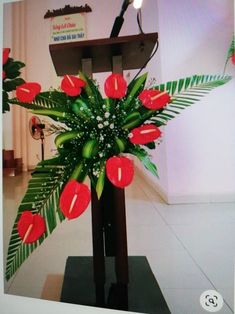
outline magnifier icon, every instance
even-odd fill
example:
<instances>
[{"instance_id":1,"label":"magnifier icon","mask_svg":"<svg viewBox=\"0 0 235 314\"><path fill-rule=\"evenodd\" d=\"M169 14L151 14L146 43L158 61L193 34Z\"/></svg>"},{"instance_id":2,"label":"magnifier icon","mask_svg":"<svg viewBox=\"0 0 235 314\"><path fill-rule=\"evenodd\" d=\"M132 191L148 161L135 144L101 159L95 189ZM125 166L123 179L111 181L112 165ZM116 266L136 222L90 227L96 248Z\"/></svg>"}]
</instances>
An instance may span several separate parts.
<instances>
[{"instance_id":1,"label":"magnifier icon","mask_svg":"<svg viewBox=\"0 0 235 314\"><path fill-rule=\"evenodd\" d=\"M215 307L216 305L216 304L213 298L209 298L208 301L210 303L214 305Z\"/></svg>"},{"instance_id":2,"label":"magnifier icon","mask_svg":"<svg viewBox=\"0 0 235 314\"><path fill-rule=\"evenodd\" d=\"M207 290L203 292L200 297L200 303L203 309L209 312L217 312L221 310L223 306L223 298L221 294L218 291L214 290Z\"/></svg>"}]
</instances>

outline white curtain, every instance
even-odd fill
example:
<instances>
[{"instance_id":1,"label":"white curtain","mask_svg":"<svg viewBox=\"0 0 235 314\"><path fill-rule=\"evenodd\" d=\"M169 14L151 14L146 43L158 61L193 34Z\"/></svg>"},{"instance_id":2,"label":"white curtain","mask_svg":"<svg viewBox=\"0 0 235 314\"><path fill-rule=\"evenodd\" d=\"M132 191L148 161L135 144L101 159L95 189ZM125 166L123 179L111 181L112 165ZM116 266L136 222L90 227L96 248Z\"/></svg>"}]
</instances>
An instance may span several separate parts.
<instances>
[{"instance_id":1,"label":"white curtain","mask_svg":"<svg viewBox=\"0 0 235 314\"><path fill-rule=\"evenodd\" d=\"M28 114L26 109L17 106L11 105L12 117L13 143L15 158L22 158L23 164L23 171L28 171L28 138L29 134L28 129ZM12 56L15 60L26 61L26 49L27 45L26 38L27 40L26 31L27 28L25 15L26 9L26 1L22 1L12 4L12 52ZM26 81L27 77L27 68L23 68L21 72L23 74L21 75Z\"/></svg>"}]
</instances>

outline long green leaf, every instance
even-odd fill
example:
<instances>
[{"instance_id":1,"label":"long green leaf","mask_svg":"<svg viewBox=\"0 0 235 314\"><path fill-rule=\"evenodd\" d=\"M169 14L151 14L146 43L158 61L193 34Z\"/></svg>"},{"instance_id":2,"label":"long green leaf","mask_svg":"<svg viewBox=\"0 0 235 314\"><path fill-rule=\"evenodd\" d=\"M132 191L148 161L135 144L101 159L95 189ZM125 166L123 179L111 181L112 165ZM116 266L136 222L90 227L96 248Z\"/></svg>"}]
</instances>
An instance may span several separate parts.
<instances>
[{"instance_id":1,"label":"long green leaf","mask_svg":"<svg viewBox=\"0 0 235 314\"><path fill-rule=\"evenodd\" d=\"M157 168L155 164L151 162L150 157L146 151L144 149L140 148L134 148L130 150L131 154L135 155L142 163L146 169L150 171L154 176L159 177L158 174Z\"/></svg>"},{"instance_id":2,"label":"long green leaf","mask_svg":"<svg viewBox=\"0 0 235 314\"><path fill-rule=\"evenodd\" d=\"M143 89L147 78L147 73L144 74L136 79L135 81L131 82L128 88L127 95L126 94L126 99L123 105L126 110L130 105L135 99L134 99L136 95L140 93Z\"/></svg>"},{"instance_id":3,"label":"long green leaf","mask_svg":"<svg viewBox=\"0 0 235 314\"><path fill-rule=\"evenodd\" d=\"M103 163L101 163L99 178L98 178L96 186L96 190L98 199L100 199L101 196L104 188L105 180L105 176L106 172L105 169L105 164Z\"/></svg>"},{"instance_id":4,"label":"long green leaf","mask_svg":"<svg viewBox=\"0 0 235 314\"><path fill-rule=\"evenodd\" d=\"M98 88L95 84L94 81L87 77L84 73L80 72L79 73L80 78L86 82L86 84L84 88L85 92L89 99L90 103L97 106L97 103L102 103L103 101L103 99Z\"/></svg>"},{"instance_id":5,"label":"long green leaf","mask_svg":"<svg viewBox=\"0 0 235 314\"><path fill-rule=\"evenodd\" d=\"M58 135L57 136L55 139L55 144L57 148L59 147L66 142L71 140L75 138L80 138L83 133L75 131L67 131L69 132L64 132Z\"/></svg>"}]
</instances>

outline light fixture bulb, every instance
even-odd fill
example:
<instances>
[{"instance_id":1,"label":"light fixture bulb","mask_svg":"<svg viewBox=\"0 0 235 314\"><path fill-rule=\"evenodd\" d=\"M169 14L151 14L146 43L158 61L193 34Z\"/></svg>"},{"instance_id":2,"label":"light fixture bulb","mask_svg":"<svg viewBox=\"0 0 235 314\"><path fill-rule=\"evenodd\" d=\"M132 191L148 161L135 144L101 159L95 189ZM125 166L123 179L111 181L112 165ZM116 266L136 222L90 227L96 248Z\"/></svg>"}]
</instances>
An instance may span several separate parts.
<instances>
[{"instance_id":1,"label":"light fixture bulb","mask_svg":"<svg viewBox=\"0 0 235 314\"><path fill-rule=\"evenodd\" d=\"M140 9L142 5L143 0L134 0L133 5L134 8L136 9Z\"/></svg>"}]
</instances>

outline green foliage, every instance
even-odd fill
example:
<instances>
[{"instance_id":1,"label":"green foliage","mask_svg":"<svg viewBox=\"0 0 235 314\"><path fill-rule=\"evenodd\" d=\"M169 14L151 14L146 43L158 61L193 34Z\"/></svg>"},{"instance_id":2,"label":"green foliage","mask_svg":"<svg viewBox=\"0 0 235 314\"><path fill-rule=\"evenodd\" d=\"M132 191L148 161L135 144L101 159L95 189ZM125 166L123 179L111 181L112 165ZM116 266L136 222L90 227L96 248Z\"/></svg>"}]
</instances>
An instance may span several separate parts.
<instances>
[{"instance_id":1,"label":"green foliage","mask_svg":"<svg viewBox=\"0 0 235 314\"><path fill-rule=\"evenodd\" d=\"M14 98L9 101L12 102L10 103L19 105L28 109L48 109L58 111L67 112L71 112L71 101L66 94L56 90L52 90L50 91L42 92L36 96L33 102L31 103L24 103L20 102L17 98Z\"/></svg>"},{"instance_id":2,"label":"green foliage","mask_svg":"<svg viewBox=\"0 0 235 314\"><path fill-rule=\"evenodd\" d=\"M95 107L96 109L96 104L98 104L103 103L103 99L98 88L98 87L93 80L87 77L84 73L80 72L79 73L80 78L86 82L86 86L84 88L84 93L81 95L83 96L88 100L89 98L89 102L94 111Z\"/></svg>"},{"instance_id":3,"label":"green foliage","mask_svg":"<svg viewBox=\"0 0 235 314\"><path fill-rule=\"evenodd\" d=\"M157 113L152 112L149 121L153 123L157 126L166 125L168 121L176 117L183 110L198 101L207 94L213 89L222 85L228 82L231 78L230 76L222 75L194 75L194 76L183 79L176 81L167 82L166 84L162 84L153 88L158 89L162 91L167 90L172 97L171 99L171 103L166 106L166 108Z\"/></svg>"},{"instance_id":4,"label":"green foliage","mask_svg":"<svg viewBox=\"0 0 235 314\"><path fill-rule=\"evenodd\" d=\"M228 59L234 55L235 51L235 36L234 34L229 48L227 54L227 59Z\"/></svg>"},{"instance_id":5,"label":"green foliage","mask_svg":"<svg viewBox=\"0 0 235 314\"><path fill-rule=\"evenodd\" d=\"M150 157L146 151L143 148L137 147L130 149L131 154L135 155L142 163L147 170L151 172L154 176L159 177L158 174L157 168L155 164L151 162Z\"/></svg>"},{"instance_id":6,"label":"green foliage","mask_svg":"<svg viewBox=\"0 0 235 314\"><path fill-rule=\"evenodd\" d=\"M25 68L25 64L19 61L15 61L11 58L9 58L6 63L3 67L4 72L5 71L7 79L14 79L18 77L21 73L20 71L24 66Z\"/></svg>"},{"instance_id":7,"label":"green foliage","mask_svg":"<svg viewBox=\"0 0 235 314\"><path fill-rule=\"evenodd\" d=\"M231 43L227 52L226 60L225 62L224 69L223 73L225 73L227 64L229 60L235 53L235 36L233 33L233 37Z\"/></svg>"},{"instance_id":8,"label":"green foliage","mask_svg":"<svg viewBox=\"0 0 235 314\"><path fill-rule=\"evenodd\" d=\"M128 112L128 108L132 109L131 106L135 100L135 99L143 89L147 78L147 73L146 73L141 76L137 78L129 84L127 92L126 99L123 105L126 111Z\"/></svg>"},{"instance_id":9,"label":"green foliage","mask_svg":"<svg viewBox=\"0 0 235 314\"><path fill-rule=\"evenodd\" d=\"M65 132L58 135L55 139L55 144L57 148L58 148L66 142L76 138L81 138L81 137L83 134L79 132L75 131L67 131L69 132Z\"/></svg>"},{"instance_id":10,"label":"green foliage","mask_svg":"<svg viewBox=\"0 0 235 314\"><path fill-rule=\"evenodd\" d=\"M156 146L155 142L151 142L144 145L145 146L150 149L155 149L156 147Z\"/></svg>"},{"instance_id":11,"label":"green foliage","mask_svg":"<svg viewBox=\"0 0 235 314\"><path fill-rule=\"evenodd\" d=\"M98 179L96 185L96 190L98 199L100 199L101 196L104 188L105 180L106 176L105 175L105 162L102 162L101 165Z\"/></svg>"},{"instance_id":12,"label":"green foliage","mask_svg":"<svg viewBox=\"0 0 235 314\"><path fill-rule=\"evenodd\" d=\"M25 81L21 78L15 78L17 79L8 80L4 81L3 84L4 89L6 92L10 92L16 89L16 87L24 83Z\"/></svg>"},{"instance_id":13,"label":"green foliage","mask_svg":"<svg viewBox=\"0 0 235 314\"><path fill-rule=\"evenodd\" d=\"M61 222L65 219L58 206L60 192L64 184L68 178L68 170L65 166L61 166L55 163L55 158L52 165L37 166L35 170L32 174L32 178L29 182L27 191L18 209L18 213L14 224L9 244L6 267L6 279L9 280L16 271L28 257L47 237L56 228L57 224ZM24 210L30 210L33 214L38 213L42 215L46 222L46 231L39 240L31 244L24 244L18 234L17 228L17 224L22 213Z\"/></svg>"},{"instance_id":14,"label":"green foliage","mask_svg":"<svg viewBox=\"0 0 235 314\"><path fill-rule=\"evenodd\" d=\"M10 100L9 93L15 90L16 90L17 87L25 82L22 78L19 78L20 74L21 74L20 70L25 66L25 64L19 61L15 61L11 58L9 58L6 63L6 64L3 65L3 71L5 72L6 78L3 80L2 85L2 91L3 89L2 98L2 112L4 113L8 111L10 111L10 105L11 101Z\"/></svg>"},{"instance_id":15,"label":"green foliage","mask_svg":"<svg viewBox=\"0 0 235 314\"><path fill-rule=\"evenodd\" d=\"M163 91L167 90L171 97L171 103L162 109L150 110L142 106L138 96L144 88L147 75L145 74L133 81L128 87L126 96L121 99L103 99L95 82L80 72L80 77L87 83L79 97L71 97L60 91L55 90L39 93L31 104L21 103L16 99L9 99L7 91L3 92L3 102L19 105L28 109L34 114L45 115L65 124L55 139L55 143L58 150L58 156L40 163L36 168L29 183L27 191L20 205L10 240L7 259L6 276L7 280L11 277L24 261L44 240L64 218L58 206L60 194L65 183L72 178L82 183L88 175L99 199L101 197L106 178L105 167L106 160L115 155L129 153L137 157L142 163L144 167L154 175L158 177L157 166L152 162L149 154L142 146L132 144L129 140L128 135L133 128L148 123L152 123L158 126L165 125L183 110L198 101L213 89L228 82L231 77L216 75L197 75L170 82L152 87ZM46 232L39 240L32 244L23 244L17 232L17 223L24 210L30 210L34 213L40 213L46 221ZM5 87L9 89L21 82L16 78ZM149 149L155 149L155 143L151 142L144 145Z\"/></svg>"}]
</instances>

